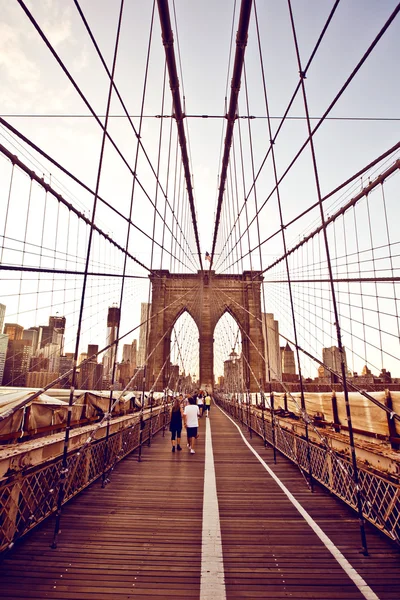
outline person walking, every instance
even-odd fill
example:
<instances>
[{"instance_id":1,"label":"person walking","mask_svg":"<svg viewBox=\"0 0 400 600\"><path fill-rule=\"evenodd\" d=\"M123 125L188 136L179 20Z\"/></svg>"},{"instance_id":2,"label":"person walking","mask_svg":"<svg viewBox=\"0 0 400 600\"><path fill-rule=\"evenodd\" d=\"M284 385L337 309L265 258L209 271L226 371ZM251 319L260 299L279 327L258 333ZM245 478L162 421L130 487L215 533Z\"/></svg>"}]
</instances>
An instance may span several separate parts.
<instances>
[{"instance_id":1,"label":"person walking","mask_svg":"<svg viewBox=\"0 0 400 600\"><path fill-rule=\"evenodd\" d=\"M184 424L187 432L188 446L189 450L191 454L195 454L194 446L195 444L195 440L198 436L199 416L199 408L196 403L196 397L189 397L189 403L184 409L183 416L184 420Z\"/></svg>"},{"instance_id":2,"label":"person walking","mask_svg":"<svg viewBox=\"0 0 400 600\"><path fill-rule=\"evenodd\" d=\"M173 405L171 411L170 425L169 428L171 435L172 452L175 453L175 448L177 451L181 451L180 441L182 428L182 411L180 402L178 397L176 397ZM176 441L176 448L175 447L175 439Z\"/></svg>"},{"instance_id":3,"label":"person walking","mask_svg":"<svg viewBox=\"0 0 400 600\"><path fill-rule=\"evenodd\" d=\"M203 415L204 407L204 401L202 392L199 392L197 396L197 405L199 408L199 413L200 419Z\"/></svg>"},{"instance_id":4,"label":"person walking","mask_svg":"<svg viewBox=\"0 0 400 600\"><path fill-rule=\"evenodd\" d=\"M212 399L210 394L208 392L207 394L204 401L205 405L204 407L206 412L206 417L209 417L209 413Z\"/></svg>"}]
</instances>

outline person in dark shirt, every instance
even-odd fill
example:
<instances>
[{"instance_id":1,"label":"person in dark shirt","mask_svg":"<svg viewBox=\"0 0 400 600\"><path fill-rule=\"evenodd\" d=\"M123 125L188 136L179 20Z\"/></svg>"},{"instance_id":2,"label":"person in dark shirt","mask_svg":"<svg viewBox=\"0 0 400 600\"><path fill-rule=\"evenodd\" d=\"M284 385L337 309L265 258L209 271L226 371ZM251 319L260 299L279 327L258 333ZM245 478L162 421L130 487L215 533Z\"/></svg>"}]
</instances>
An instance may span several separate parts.
<instances>
[{"instance_id":1,"label":"person in dark shirt","mask_svg":"<svg viewBox=\"0 0 400 600\"><path fill-rule=\"evenodd\" d=\"M171 435L172 452L179 451L181 451L180 441L182 428L182 416L181 407L180 403L179 398L175 398L171 411L170 427L169 428ZM175 445L175 440L176 442L176 448Z\"/></svg>"}]
</instances>

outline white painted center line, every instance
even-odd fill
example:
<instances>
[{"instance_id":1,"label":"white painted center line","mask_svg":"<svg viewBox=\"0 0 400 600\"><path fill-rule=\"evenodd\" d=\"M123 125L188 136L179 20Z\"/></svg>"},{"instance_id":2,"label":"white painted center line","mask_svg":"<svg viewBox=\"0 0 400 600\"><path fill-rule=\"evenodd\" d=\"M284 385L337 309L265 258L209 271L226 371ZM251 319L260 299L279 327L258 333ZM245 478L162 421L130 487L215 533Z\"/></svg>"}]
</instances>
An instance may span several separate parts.
<instances>
[{"instance_id":1,"label":"white painted center line","mask_svg":"<svg viewBox=\"0 0 400 600\"><path fill-rule=\"evenodd\" d=\"M232 418L219 407L221 411L235 426L238 430L244 442L285 494L291 502L313 530L321 541L333 556L356 586L364 597L368 600L380 600L379 598L356 570L349 562L331 540L323 531L275 474L272 470L264 461L254 448L251 446L242 433L239 427Z\"/></svg>"},{"instance_id":2,"label":"white painted center line","mask_svg":"<svg viewBox=\"0 0 400 600\"><path fill-rule=\"evenodd\" d=\"M226 600L226 594L221 536L218 501L217 495L214 463L211 432L210 419L206 418L205 458L204 481L202 537L201 581L200 586L200 600Z\"/></svg>"}]
</instances>

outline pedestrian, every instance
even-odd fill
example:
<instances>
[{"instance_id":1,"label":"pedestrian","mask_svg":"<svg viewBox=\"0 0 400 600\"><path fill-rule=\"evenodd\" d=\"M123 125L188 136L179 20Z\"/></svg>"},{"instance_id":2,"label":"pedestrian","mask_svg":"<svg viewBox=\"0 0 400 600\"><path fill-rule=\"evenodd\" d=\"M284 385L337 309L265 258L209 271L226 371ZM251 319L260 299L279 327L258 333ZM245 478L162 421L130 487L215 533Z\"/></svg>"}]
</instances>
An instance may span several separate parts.
<instances>
[{"instance_id":1,"label":"pedestrian","mask_svg":"<svg viewBox=\"0 0 400 600\"><path fill-rule=\"evenodd\" d=\"M183 415L185 427L187 432L188 446L191 454L195 454L194 446L195 444L195 440L198 436L199 419L199 408L196 403L196 397L194 396L189 398L189 403L184 409Z\"/></svg>"},{"instance_id":2,"label":"pedestrian","mask_svg":"<svg viewBox=\"0 0 400 600\"><path fill-rule=\"evenodd\" d=\"M172 452L175 452L175 439L176 441L176 450L181 451L180 441L182 428L182 411L180 402L178 397L176 397L173 405L171 411L170 425L169 428L171 435Z\"/></svg>"},{"instance_id":3,"label":"pedestrian","mask_svg":"<svg viewBox=\"0 0 400 600\"><path fill-rule=\"evenodd\" d=\"M197 405L199 408L199 416L202 417L203 415L204 406L204 402L202 392L199 392L197 396Z\"/></svg>"},{"instance_id":4,"label":"pedestrian","mask_svg":"<svg viewBox=\"0 0 400 600\"><path fill-rule=\"evenodd\" d=\"M209 417L209 413L212 399L210 394L208 392L207 394L204 401L205 405L204 407L206 412L206 417Z\"/></svg>"}]
</instances>

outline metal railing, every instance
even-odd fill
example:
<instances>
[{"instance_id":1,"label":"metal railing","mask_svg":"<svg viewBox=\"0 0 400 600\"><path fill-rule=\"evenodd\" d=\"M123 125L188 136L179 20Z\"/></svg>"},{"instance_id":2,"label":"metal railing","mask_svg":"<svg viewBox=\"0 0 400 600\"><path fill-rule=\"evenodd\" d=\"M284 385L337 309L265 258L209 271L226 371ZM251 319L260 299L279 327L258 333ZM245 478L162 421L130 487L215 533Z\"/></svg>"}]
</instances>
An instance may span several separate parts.
<instances>
[{"instance_id":1,"label":"metal railing","mask_svg":"<svg viewBox=\"0 0 400 600\"><path fill-rule=\"evenodd\" d=\"M0 484L0 552L12 546L14 542L57 510L57 501L62 465L62 456L60 455L45 464L24 469L4 479ZM151 437L164 428L169 421L169 411L162 407L158 407L141 419L139 414L134 424L110 436L108 440L100 439L75 450L69 454L66 478L64 503L83 490L106 472L110 472L119 461L145 443L151 441Z\"/></svg>"},{"instance_id":2,"label":"metal railing","mask_svg":"<svg viewBox=\"0 0 400 600\"><path fill-rule=\"evenodd\" d=\"M400 545L400 486L358 462L359 485L362 496L362 507L364 518ZM215 400L228 414L261 437L265 442L271 446L275 443L276 449L298 465L303 472L309 473L307 446L306 439L277 425L274 432L268 409L264 411L264 420L261 413L245 405L241 406L238 402L219 397ZM317 481L355 510L357 509L356 489L353 479L353 468L349 457L336 454L325 447L314 442L310 442L310 460L313 479Z\"/></svg>"}]
</instances>

